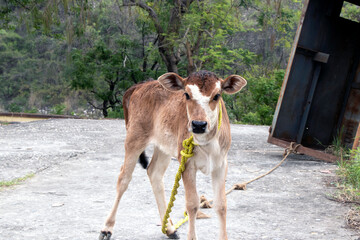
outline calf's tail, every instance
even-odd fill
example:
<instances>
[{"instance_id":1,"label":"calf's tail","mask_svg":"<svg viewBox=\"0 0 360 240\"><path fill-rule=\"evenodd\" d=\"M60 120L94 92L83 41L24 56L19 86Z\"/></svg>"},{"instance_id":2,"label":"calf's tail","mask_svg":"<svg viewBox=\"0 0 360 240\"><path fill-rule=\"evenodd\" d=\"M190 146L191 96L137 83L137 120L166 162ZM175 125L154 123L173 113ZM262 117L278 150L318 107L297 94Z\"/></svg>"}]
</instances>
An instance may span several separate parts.
<instances>
[{"instance_id":1,"label":"calf's tail","mask_svg":"<svg viewBox=\"0 0 360 240\"><path fill-rule=\"evenodd\" d=\"M148 159L145 153L145 150L144 153L143 151L139 157L139 160L138 160L141 165L144 169L147 169L148 165Z\"/></svg>"}]
</instances>

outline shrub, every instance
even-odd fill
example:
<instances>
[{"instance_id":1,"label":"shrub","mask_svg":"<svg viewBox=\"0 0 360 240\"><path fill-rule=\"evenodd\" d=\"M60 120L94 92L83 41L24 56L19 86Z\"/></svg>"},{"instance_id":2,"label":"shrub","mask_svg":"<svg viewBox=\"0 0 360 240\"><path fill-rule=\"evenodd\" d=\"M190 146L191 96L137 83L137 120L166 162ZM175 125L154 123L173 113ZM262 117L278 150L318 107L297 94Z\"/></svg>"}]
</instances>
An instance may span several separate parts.
<instances>
[{"instance_id":1,"label":"shrub","mask_svg":"<svg viewBox=\"0 0 360 240\"><path fill-rule=\"evenodd\" d=\"M266 76L260 74L255 71L250 73L249 71L245 76L248 82L247 86L238 94L229 96L223 95L224 100L226 101L229 118L233 121L246 124L265 125L271 125L273 117L281 87L285 72L284 70L276 70L271 72Z\"/></svg>"},{"instance_id":2,"label":"shrub","mask_svg":"<svg viewBox=\"0 0 360 240\"><path fill-rule=\"evenodd\" d=\"M118 107L114 110L110 110L109 109L107 118L117 118L124 119L124 113L122 108Z\"/></svg>"},{"instance_id":3,"label":"shrub","mask_svg":"<svg viewBox=\"0 0 360 240\"><path fill-rule=\"evenodd\" d=\"M351 185L355 188L360 189L360 147L354 150L350 150L350 156L349 160L345 161L343 161L340 167L340 170L344 178L345 182Z\"/></svg>"},{"instance_id":4,"label":"shrub","mask_svg":"<svg viewBox=\"0 0 360 240\"><path fill-rule=\"evenodd\" d=\"M64 111L66 107L65 104L59 104L55 105L51 110L50 113L53 114L60 115L64 115Z\"/></svg>"},{"instance_id":5,"label":"shrub","mask_svg":"<svg viewBox=\"0 0 360 240\"><path fill-rule=\"evenodd\" d=\"M31 108L33 109L28 109L23 112L27 113L38 113L38 109L36 108Z\"/></svg>"},{"instance_id":6,"label":"shrub","mask_svg":"<svg viewBox=\"0 0 360 240\"><path fill-rule=\"evenodd\" d=\"M11 112L21 112L23 111L23 107L15 103L12 103L7 106L7 110Z\"/></svg>"}]
</instances>

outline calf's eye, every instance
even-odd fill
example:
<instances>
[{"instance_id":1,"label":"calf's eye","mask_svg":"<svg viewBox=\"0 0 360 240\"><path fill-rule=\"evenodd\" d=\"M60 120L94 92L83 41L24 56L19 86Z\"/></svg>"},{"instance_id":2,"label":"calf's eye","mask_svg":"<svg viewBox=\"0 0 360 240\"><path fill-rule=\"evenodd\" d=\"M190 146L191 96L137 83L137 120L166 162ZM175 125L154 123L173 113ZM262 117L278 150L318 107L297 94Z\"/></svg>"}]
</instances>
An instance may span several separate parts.
<instances>
[{"instance_id":1,"label":"calf's eye","mask_svg":"<svg viewBox=\"0 0 360 240\"><path fill-rule=\"evenodd\" d=\"M217 101L219 99L220 95L221 94L216 94L213 99L215 101Z\"/></svg>"},{"instance_id":2,"label":"calf's eye","mask_svg":"<svg viewBox=\"0 0 360 240\"><path fill-rule=\"evenodd\" d=\"M186 93L184 94L187 100L190 100L190 97L188 93Z\"/></svg>"}]
</instances>

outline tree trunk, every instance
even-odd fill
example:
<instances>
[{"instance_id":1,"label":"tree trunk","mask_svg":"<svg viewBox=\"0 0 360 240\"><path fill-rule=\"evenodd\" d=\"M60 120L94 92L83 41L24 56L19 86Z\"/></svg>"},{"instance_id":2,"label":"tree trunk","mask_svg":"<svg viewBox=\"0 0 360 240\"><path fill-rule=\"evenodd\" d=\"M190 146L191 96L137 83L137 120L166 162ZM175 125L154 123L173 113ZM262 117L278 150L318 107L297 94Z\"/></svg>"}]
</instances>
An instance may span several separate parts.
<instances>
[{"instance_id":1,"label":"tree trunk","mask_svg":"<svg viewBox=\"0 0 360 240\"><path fill-rule=\"evenodd\" d=\"M108 101L106 100L103 101L103 105L102 112L103 110L103 115L105 118L108 117L108 109L107 111L108 107Z\"/></svg>"},{"instance_id":2,"label":"tree trunk","mask_svg":"<svg viewBox=\"0 0 360 240\"><path fill-rule=\"evenodd\" d=\"M194 62L192 57L192 53L191 46L189 41L186 41L186 53L188 62L187 69L187 74L190 75L191 73L195 72L196 69L195 68Z\"/></svg>"},{"instance_id":3,"label":"tree trunk","mask_svg":"<svg viewBox=\"0 0 360 240\"><path fill-rule=\"evenodd\" d=\"M167 30L165 36L165 31L162 27L160 20L157 15L153 8L152 8L144 2L140 0L131 0L123 3L126 6L137 6L143 9L148 12L149 16L154 23L156 31L159 37L159 43L158 41L159 51L160 55L166 66L168 72L173 72L178 73L178 69L177 65L181 59L176 55L175 46L171 43L173 39L167 39L171 36L176 36L179 34L181 23L183 13L184 15L188 10L189 6L191 5L194 0L174 0L174 5L171 10L170 17Z\"/></svg>"},{"instance_id":4,"label":"tree trunk","mask_svg":"<svg viewBox=\"0 0 360 240\"><path fill-rule=\"evenodd\" d=\"M177 67L178 61L175 56L173 47L171 45L168 40L164 37L163 36L159 36L159 51L160 55L164 62L167 68L167 71L170 72L178 73L178 69Z\"/></svg>"}]
</instances>

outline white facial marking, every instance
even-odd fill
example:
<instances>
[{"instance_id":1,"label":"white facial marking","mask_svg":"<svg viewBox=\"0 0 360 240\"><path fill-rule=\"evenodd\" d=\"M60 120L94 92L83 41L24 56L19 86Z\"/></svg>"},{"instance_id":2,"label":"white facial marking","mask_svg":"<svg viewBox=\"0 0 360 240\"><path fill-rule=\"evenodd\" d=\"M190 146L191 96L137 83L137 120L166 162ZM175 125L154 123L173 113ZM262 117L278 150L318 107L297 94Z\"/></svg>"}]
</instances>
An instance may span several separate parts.
<instances>
[{"instance_id":1,"label":"white facial marking","mask_svg":"<svg viewBox=\"0 0 360 240\"><path fill-rule=\"evenodd\" d=\"M210 97L208 96L204 96L200 91L198 86L196 85L187 85L190 89L192 94L192 98L198 102L199 104L202 103L206 102L208 103L210 99Z\"/></svg>"},{"instance_id":2,"label":"white facial marking","mask_svg":"<svg viewBox=\"0 0 360 240\"><path fill-rule=\"evenodd\" d=\"M190 118L188 106L186 106L187 113L187 117L189 121L191 119ZM189 122L188 127L188 131L191 132L192 128L191 130L191 126L190 122Z\"/></svg>"},{"instance_id":3,"label":"white facial marking","mask_svg":"<svg viewBox=\"0 0 360 240\"><path fill-rule=\"evenodd\" d=\"M192 95L192 99L196 101L203 109L204 110L208 120L209 120L209 128L212 129L216 124L218 116L218 112L216 107L214 110L211 110L209 103L210 103L210 96L204 96L200 91L199 87L196 85L187 85L187 88L188 86L190 90ZM216 81L216 86L217 90L220 90L220 81L218 81L217 83Z\"/></svg>"},{"instance_id":4,"label":"white facial marking","mask_svg":"<svg viewBox=\"0 0 360 240\"><path fill-rule=\"evenodd\" d=\"M217 81L216 83L216 87L219 91L221 89L221 85L220 81Z\"/></svg>"}]
</instances>

